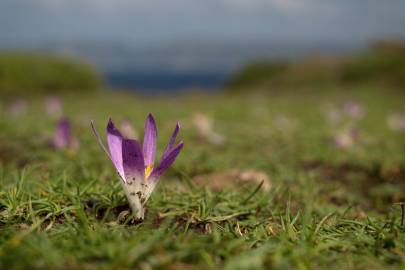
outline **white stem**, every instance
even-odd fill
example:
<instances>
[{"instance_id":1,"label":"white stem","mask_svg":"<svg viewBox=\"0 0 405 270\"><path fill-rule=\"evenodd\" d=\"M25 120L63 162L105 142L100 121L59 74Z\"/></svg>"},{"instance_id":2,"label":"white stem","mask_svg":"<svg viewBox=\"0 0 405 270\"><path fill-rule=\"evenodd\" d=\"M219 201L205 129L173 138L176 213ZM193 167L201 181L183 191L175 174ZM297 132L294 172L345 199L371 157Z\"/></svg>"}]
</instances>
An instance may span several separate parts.
<instances>
[{"instance_id":1,"label":"white stem","mask_svg":"<svg viewBox=\"0 0 405 270\"><path fill-rule=\"evenodd\" d=\"M131 209L135 218L139 220L143 220L144 218L145 209L144 208L138 195L137 194L134 196L129 195L128 199Z\"/></svg>"},{"instance_id":2,"label":"white stem","mask_svg":"<svg viewBox=\"0 0 405 270\"><path fill-rule=\"evenodd\" d=\"M139 220L143 220L145 211L144 206L144 202L142 202L141 198L143 195L143 193L139 186L137 182L133 182L131 185L121 182L126 196L128 200L131 209L135 218Z\"/></svg>"},{"instance_id":3,"label":"white stem","mask_svg":"<svg viewBox=\"0 0 405 270\"><path fill-rule=\"evenodd\" d=\"M127 182L122 181L121 183L124 189L125 194L129 202L132 211L135 218L139 220L144 220L145 209L144 207L151 194L156 186L157 180L152 179L148 181L144 180Z\"/></svg>"}]
</instances>

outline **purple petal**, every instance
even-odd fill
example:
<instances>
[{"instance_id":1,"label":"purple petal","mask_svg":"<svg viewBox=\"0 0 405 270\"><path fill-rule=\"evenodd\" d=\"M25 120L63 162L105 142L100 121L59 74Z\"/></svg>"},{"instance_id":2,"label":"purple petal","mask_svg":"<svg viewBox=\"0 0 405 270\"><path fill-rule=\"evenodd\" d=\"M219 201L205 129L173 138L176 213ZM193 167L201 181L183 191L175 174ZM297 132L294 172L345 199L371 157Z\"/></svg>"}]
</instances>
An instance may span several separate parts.
<instances>
[{"instance_id":1,"label":"purple petal","mask_svg":"<svg viewBox=\"0 0 405 270\"><path fill-rule=\"evenodd\" d=\"M178 145L171 150L167 155L153 171L151 174L150 178L153 179L158 179L173 163L183 147L184 143L181 141Z\"/></svg>"},{"instance_id":2,"label":"purple petal","mask_svg":"<svg viewBox=\"0 0 405 270\"><path fill-rule=\"evenodd\" d=\"M122 144L122 150L123 168L127 182L133 181L139 178L143 179L145 170L144 167L144 160L141 147L137 140L129 139L123 139Z\"/></svg>"},{"instance_id":3,"label":"purple petal","mask_svg":"<svg viewBox=\"0 0 405 270\"><path fill-rule=\"evenodd\" d=\"M145 162L145 166L147 167L149 166L153 166L155 158L156 149L157 143L157 131L155 121L152 115L150 114L149 114L146 121L145 127L145 131L143 145L143 154Z\"/></svg>"},{"instance_id":4,"label":"purple petal","mask_svg":"<svg viewBox=\"0 0 405 270\"><path fill-rule=\"evenodd\" d=\"M69 146L71 138L71 126L69 120L65 118L61 118L58 123L54 139L54 146L59 149L65 148Z\"/></svg>"},{"instance_id":5,"label":"purple petal","mask_svg":"<svg viewBox=\"0 0 405 270\"><path fill-rule=\"evenodd\" d=\"M161 161L167 157L167 156L173 148L174 144L176 140L176 138L180 129L180 125L181 124L177 123L173 133L167 146L163 153L162 158L161 156Z\"/></svg>"},{"instance_id":6,"label":"purple petal","mask_svg":"<svg viewBox=\"0 0 405 270\"><path fill-rule=\"evenodd\" d=\"M122 178L125 179L124 176L125 176L123 166L122 140L124 139L120 132L116 129L111 119L109 121L106 129L107 133L107 140L110 156L113 163L116 169Z\"/></svg>"}]
</instances>

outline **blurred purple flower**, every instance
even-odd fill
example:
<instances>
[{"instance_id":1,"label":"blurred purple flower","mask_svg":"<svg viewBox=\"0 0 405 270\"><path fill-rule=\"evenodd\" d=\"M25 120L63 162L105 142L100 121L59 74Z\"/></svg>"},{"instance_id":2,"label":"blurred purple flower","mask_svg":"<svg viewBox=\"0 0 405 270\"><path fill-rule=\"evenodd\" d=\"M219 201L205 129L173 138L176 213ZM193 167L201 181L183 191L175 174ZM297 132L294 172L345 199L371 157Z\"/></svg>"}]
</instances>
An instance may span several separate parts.
<instances>
[{"instance_id":1,"label":"blurred purple flower","mask_svg":"<svg viewBox=\"0 0 405 270\"><path fill-rule=\"evenodd\" d=\"M215 131L214 128L214 123L213 119L202 113L195 113L192 117L192 121L197 131L199 136L207 140L212 144L221 145L225 143L225 137L221 134Z\"/></svg>"},{"instance_id":2,"label":"blurred purple flower","mask_svg":"<svg viewBox=\"0 0 405 270\"><path fill-rule=\"evenodd\" d=\"M388 126L391 130L404 132L405 130L405 114L396 113L388 116L387 121Z\"/></svg>"},{"instance_id":3,"label":"blurred purple flower","mask_svg":"<svg viewBox=\"0 0 405 270\"><path fill-rule=\"evenodd\" d=\"M72 136L71 129L71 125L70 121L66 118L61 118L58 122L57 124L55 133L53 139L52 144L55 149L63 150L66 149L72 150L76 150L79 146L78 140Z\"/></svg>"},{"instance_id":4,"label":"blurred purple flower","mask_svg":"<svg viewBox=\"0 0 405 270\"><path fill-rule=\"evenodd\" d=\"M46 97L44 101L45 109L46 113L50 116L56 117L60 117L61 116L63 112L63 108L62 101L57 97Z\"/></svg>"},{"instance_id":5,"label":"blurred purple flower","mask_svg":"<svg viewBox=\"0 0 405 270\"><path fill-rule=\"evenodd\" d=\"M340 132L337 134L336 135L334 139L334 143L337 148L344 149L348 149L354 146L356 139L357 141L358 135L358 131L356 128L353 128L349 129L345 129Z\"/></svg>"},{"instance_id":6,"label":"blurred purple flower","mask_svg":"<svg viewBox=\"0 0 405 270\"><path fill-rule=\"evenodd\" d=\"M21 116L25 114L27 112L27 108L28 106L27 101L22 99L18 99L13 102L7 107L7 111L10 116L15 117Z\"/></svg>"},{"instance_id":7,"label":"blurred purple flower","mask_svg":"<svg viewBox=\"0 0 405 270\"><path fill-rule=\"evenodd\" d=\"M343 113L347 116L355 119L359 119L364 117L365 115L365 111L363 107L358 103L351 100L347 101L343 104Z\"/></svg>"},{"instance_id":8,"label":"blurred purple flower","mask_svg":"<svg viewBox=\"0 0 405 270\"><path fill-rule=\"evenodd\" d=\"M128 138L137 139L139 138L139 134L136 131L132 125L128 120L129 119L123 119L121 122L121 127L120 125L121 133L122 133L124 137Z\"/></svg>"},{"instance_id":9,"label":"blurred purple flower","mask_svg":"<svg viewBox=\"0 0 405 270\"><path fill-rule=\"evenodd\" d=\"M143 148L137 140L125 138L115 126L110 118L106 129L108 150L104 145L99 134L96 130L92 121L91 125L94 133L100 145L112 162L120 177L127 198L134 215L138 219L142 220L144 217L144 207L159 180L161 176L172 164L183 147L182 141L175 146L176 138L180 128L179 124L177 123L171 138L157 166L154 166L157 143L157 131L155 121L152 115L149 114L146 121L144 135Z\"/></svg>"}]
</instances>

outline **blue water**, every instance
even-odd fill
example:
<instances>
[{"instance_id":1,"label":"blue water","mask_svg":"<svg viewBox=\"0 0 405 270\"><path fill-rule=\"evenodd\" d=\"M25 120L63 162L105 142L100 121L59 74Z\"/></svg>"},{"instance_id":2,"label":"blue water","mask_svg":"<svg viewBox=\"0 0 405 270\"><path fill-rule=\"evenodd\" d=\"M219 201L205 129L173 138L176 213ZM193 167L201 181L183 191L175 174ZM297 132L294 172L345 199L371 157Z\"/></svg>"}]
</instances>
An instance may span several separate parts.
<instances>
[{"instance_id":1,"label":"blue water","mask_svg":"<svg viewBox=\"0 0 405 270\"><path fill-rule=\"evenodd\" d=\"M185 72L181 73L177 72L162 72L158 71L146 72L140 72L125 71L121 72L107 72L104 76L109 87L124 89L131 89L143 92L169 92L191 89L204 89L209 90L221 88L227 80L228 76L227 74L218 72Z\"/></svg>"}]
</instances>

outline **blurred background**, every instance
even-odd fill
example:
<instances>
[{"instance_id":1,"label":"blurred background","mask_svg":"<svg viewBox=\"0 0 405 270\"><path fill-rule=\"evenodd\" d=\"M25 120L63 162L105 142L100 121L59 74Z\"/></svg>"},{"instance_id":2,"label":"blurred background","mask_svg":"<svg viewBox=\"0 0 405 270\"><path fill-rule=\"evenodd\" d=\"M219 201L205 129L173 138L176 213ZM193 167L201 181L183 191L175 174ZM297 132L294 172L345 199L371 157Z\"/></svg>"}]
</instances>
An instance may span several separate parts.
<instances>
[{"instance_id":1,"label":"blurred background","mask_svg":"<svg viewBox=\"0 0 405 270\"><path fill-rule=\"evenodd\" d=\"M405 83L405 44L405 1L393 0L388 3L376 0L361 1L333 0L212 0L201 1L189 0L156 1L132 0L1 0L0 8L0 94L5 95L67 91L74 89L126 89L145 93L189 91L214 91L224 89L238 89L247 85L256 88L314 83L329 81L335 83L368 80L375 80L398 84Z\"/></svg>"}]
</instances>

